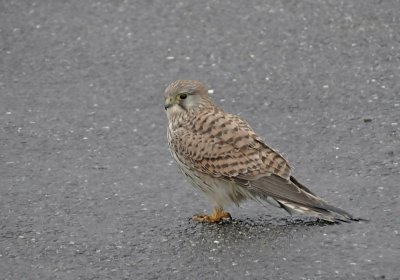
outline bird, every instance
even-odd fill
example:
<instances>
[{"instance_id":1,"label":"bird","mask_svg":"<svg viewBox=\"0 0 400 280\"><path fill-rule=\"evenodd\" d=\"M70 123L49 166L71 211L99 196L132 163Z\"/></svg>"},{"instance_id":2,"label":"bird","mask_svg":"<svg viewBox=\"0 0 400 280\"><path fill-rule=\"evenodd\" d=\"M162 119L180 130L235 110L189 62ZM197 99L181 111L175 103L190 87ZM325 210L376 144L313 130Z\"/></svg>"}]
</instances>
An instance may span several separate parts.
<instances>
[{"instance_id":1,"label":"bird","mask_svg":"<svg viewBox=\"0 0 400 280\"><path fill-rule=\"evenodd\" d=\"M265 201L286 211L290 214L298 213L333 223L340 222L349 222L357 219L347 212L329 204L296 179L292 174L288 161L279 153L267 145L254 131L247 122L215 105L205 86L197 80L177 80L166 87L164 94L165 101L164 106L168 120L167 135L169 149L179 168L193 186L202 192L213 204L213 210L211 214L195 214L192 219L199 222L217 223L232 220L231 214L223 209L229 206L234 205L238 206L246 200Z\"/></svg>"}]
</instances>

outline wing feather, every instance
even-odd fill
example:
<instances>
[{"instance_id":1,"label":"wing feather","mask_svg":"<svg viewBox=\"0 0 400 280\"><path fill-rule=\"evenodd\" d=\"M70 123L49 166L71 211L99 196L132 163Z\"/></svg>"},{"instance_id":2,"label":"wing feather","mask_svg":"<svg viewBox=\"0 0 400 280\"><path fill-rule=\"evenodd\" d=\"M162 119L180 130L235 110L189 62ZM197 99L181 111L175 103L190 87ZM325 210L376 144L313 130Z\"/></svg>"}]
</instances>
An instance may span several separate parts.
<instances>
[{"instance_id":1,"label":"wing feather","mask_svg":"<svg viewBox=\"0 0 400 280\"><path fill-rule=\"evenodd\" d=\"M179 160L197 170L216 177L238 178L250 180L273 174L288 180L290 176L290 167L286 160L278 153L267 146L255 133L248 124L236 116L223 112L220 110L216 110L204 114L200 114L193 118L184 125L174 130L171 134L170 144L174 146L174 150L178 151L177 156Z\"/></svg>"}]
</instances>

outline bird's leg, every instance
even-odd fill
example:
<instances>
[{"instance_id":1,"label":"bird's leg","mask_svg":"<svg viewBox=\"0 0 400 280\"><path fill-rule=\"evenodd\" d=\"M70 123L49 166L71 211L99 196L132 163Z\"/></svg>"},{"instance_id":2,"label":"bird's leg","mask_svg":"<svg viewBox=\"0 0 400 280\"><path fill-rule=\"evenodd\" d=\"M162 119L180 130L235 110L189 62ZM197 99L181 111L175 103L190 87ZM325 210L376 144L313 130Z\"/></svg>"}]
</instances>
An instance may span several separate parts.
<instances>
[{"instance_id":1,"label":"bird's leg","mask_svg":"<svg viewBox=\"0 0 400 280\"><path fill-rule=\"evenodd\" d=\"M228 212L222 211L224 210L220 207L215 207L211 215L203 214L195 215L191 218L195 221L201 222L216 223L226 220L230 220L232 219L230 213Z\"/></svg>"}]
</instances>

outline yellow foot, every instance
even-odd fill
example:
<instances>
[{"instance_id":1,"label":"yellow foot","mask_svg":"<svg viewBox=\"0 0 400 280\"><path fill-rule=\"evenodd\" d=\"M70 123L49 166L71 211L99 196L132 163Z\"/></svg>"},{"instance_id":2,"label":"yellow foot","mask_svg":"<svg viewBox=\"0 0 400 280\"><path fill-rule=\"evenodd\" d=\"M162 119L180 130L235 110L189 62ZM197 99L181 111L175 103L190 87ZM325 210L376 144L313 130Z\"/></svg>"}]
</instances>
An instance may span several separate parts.
<instances>
[{"instance_id":1,"label":"yellow foot","mask_svg":"<svg viewBox=\"0 0 400 280\"><path fill-rule=\"evenodd\" d=\"M210 215L203 214L195 215L192 218L192 220L200 222L217 223L223 221L230 220L232 219L230 214L231 213L225 212L220 208L216 208L212 211L214 212Z\"/></svg>"}]
</instances>

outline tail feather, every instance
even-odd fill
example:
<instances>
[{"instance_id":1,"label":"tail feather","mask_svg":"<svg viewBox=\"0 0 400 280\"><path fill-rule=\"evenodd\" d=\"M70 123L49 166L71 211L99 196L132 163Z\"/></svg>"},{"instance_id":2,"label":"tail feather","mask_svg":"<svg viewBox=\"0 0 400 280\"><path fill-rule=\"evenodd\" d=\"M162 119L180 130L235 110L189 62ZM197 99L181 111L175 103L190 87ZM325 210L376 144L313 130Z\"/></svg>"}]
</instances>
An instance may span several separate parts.
<instances>
[{"instance_id":1,"label":"tail feather","mask_svg":"<svg viewBox=\"0 0 400 280\"><path fill-rule=\"evenodd\" d=\"M346 212L338 208L333 207L329 205L333 209L321 208L304 206L292 203L285 201L278 201L285 207L283 208L293 210L296 212L310 216L316 217L327 221L334 222L348 222L356 220L353 216ZM332 210L335 209L335 211Z\"/></svg>"},{"instance_id":2,"label":"tail feather","mask_svg":"<svg viewBox=\"0 0 400 280\"><path fill-rule=\"evenodd\" d=\"M309 189L300 183L293 177L288 180L272 174L272 175L263 177L253 181L248 181L246 185L247 188L254 196L267 201L272 198L284 209L291 214L296 212L315 217L332 222L347 222L359 220L347 212L339 208L333 206L329 204L309 190Z\"/></svg>"}]
</instances>

